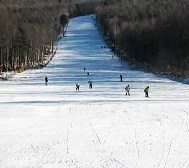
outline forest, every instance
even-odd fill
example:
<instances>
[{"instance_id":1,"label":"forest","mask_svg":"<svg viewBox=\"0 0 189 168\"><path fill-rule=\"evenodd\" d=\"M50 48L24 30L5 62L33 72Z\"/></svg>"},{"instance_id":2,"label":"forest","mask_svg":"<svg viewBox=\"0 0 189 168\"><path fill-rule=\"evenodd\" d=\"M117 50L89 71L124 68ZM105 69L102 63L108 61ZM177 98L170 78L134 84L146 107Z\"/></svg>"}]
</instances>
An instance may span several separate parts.
<instances>
[{"instance_id":1,"label":"forest","mask_svg":"<svg viewBox=\"0 0 189 168\"><path fill-rule=\"evenodd\" d=\"M108 41L107 42L115 53L128 62L133 67L139 69L140 68L157 73L165 73L171 75L183 76L185 77L189 76L189 22L186 21L189 19L189 2L185 0L119 0L91 1L58 0L9 0L0 0L0 73L10 71L22 72L24 70L30 68L40 68L46 65L56 51L56 44L59 38L65 35L66 28L70 18L78 16L96 13L97 17L97 24L100 29Z\"/></svg>"},{"instance_id":2,"label":"forest","mask_svg":"<svg viewBox=\"0 0 189 168\"><path fill-rule=\"evenodd\" d=\"M189 6L189 2L185 0L106 0L103 5L96 9L97 21L100 28L109 42L113 51L114 51L124 59L129 61L130 64L135 64L140 67L143 67L146 71L163 72L172 75L184 76L185 77L189 76Z\"/></svg>"},{"instance_id":3,"label":"forest","mask_svg":"<svg viewBox=\"0 0 189 168\"><path fill-rule=\"evenodd\" d=\"M87 1L78 3L74 1L69 0L26 0L0 0L0 66L0 73L10 71L22 72L24 70L30 68L39 68L44 67L49 59L52 59L53 54L56 52L56 44L59 38L65 35L66 28L70 18L82 15L94 13L94 10L98 2L93 2Z\"/></svg>"}]
</instances>

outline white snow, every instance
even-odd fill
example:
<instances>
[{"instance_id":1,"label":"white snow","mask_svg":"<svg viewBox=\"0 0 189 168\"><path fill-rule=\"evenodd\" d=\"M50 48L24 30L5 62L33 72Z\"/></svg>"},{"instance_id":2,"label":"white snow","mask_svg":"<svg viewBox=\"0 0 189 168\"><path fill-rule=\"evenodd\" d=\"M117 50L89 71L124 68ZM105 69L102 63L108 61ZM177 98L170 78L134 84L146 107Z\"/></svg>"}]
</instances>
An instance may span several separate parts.
<instances>
[{"instance_id":1,"label":"white snow","mask_svg":"<svg viewBox=\"0 0 189 168\"><path fill-rule=\"evenodd\" d=\"M140 71L130 71L126 63L121 64L120 60L115 57L112 60L112 54L109 49L100 47L105 45L100 35L95 26L92 16L85 16L71 19L67 32L67 36L59 41L57 53L50 64L43 69L37 70L28 70L20 74L16 74L12 80L8 81L1 81L0 93L1 97L0 102L0 168L153 168L189 168L189 86L187 85L161 78L149 73L145 73ZM145 98L143 90L148 84L150 87L149 98ZM131 88L130 92L131 96L125 96L125 92L124 87L129 84ZM80 91L75 91L75 85L78 81L81 84ZM93 81L93 90L89 89L88 84L89 79ZM44 79L47 75L50 81L46 87ZM119 76L121 73L123 77L123 82L120 82ZM86 71L82 70L85 66Z\"/></svg>"}]
</instances>

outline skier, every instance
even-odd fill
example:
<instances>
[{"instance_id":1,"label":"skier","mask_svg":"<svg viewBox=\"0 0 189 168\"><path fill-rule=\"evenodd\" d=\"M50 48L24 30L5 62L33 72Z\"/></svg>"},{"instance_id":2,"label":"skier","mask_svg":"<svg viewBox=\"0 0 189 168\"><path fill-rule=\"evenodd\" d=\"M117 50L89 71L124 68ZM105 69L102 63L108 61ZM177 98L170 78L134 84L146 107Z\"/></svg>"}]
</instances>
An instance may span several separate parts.
<instances>
[{"instance_id":1,"label":"skier","mask_svg":"<svg viewBox=\"0 0 189 168\"><path fill-rule=\"evenodd\" d=\"M87 74L89 77L89 72Z\"/></svg>"},{"instance_id":2,"label":"skier","mask_svg":"<svg viewBox=\"0 0 189 168\"><path fill-rule=\"evenodd\" d=\"M149 86L148 86L144 89L145 95L145 97L149 97L148 93L149 91Z\"/></svg>"},{"instance_id":3,"label":"skier","mask_svg":"<svg viewBox=\"0 0 189 168\"><path fill-rule=\"evenodd\" d=\"M126 96L128 94L130 97L130 88L128 84L125 88L126 92Z\"/></svg>"},{"instance_id":4,"label":"skier","mask_svg":"<svg viewBox=\"0 0 189 168\"><path fill-rule=\"evenodd\" d=\"M85 66L84 68L84 72L86 70Z\"/></svg>"},{"instance_id":5,"label":"skier","mask_svg":"<svg viewBox=\"0 0 189 168\"><path fill-rule=\"evenodd\" d=\"M76 90L79 90L80 84L78 83L76 83Z\"/></svg>"},{"instance_id":6,"label":"skier","mask_svg":"<svg viewBox=\"0 0 189 168\"><path fill-rule=\"evenodd\" d=\"M120 81L122 82L123 77L124 76L120 75Z\"/></svg>"},{"instance_id":7,"label":"skier","mask_svg":"<svg viewBox=\"0 0 189 168\"><path fill-rule=\"evenodd\" d=\"M47 75L45 78L45 83L47 86L48 80Z\"/></svg>"},{"instance_id":8,"label":"skier","mask_svg":"<svg viewBox=\"0 0 189 168\"><path fill-rule=\"evenodd\" d=\"M90 81L88 82L89 84L89 89L92 89L92 83L94 82Z\"/></svg>"}]
</instances>

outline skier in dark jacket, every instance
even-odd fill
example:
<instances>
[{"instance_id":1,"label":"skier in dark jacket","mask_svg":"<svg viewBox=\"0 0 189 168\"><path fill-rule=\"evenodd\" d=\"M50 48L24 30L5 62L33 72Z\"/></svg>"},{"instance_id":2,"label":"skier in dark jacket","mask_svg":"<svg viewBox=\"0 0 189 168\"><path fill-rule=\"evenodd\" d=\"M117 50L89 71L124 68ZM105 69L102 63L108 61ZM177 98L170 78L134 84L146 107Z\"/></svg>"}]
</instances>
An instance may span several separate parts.
<instances>
[{"instance_id":1,"label":"skier in dark jacket","mask_svg":"<svg viewBox=\"0 0 189 168\"><path fill-rule=\"evenodd\" d=\"M47 86L48 80L47 75L45 78L45 83Z\"/></svg>"},{"instance_id":2,"label":"skier in dark jacket","mask_svg":"<svg viewBox=\"0 0 189 168\"><path fill-rule=\"evenodd\" d=\"M149 97L148 93L149 91L149 86L148 86L144 89L145 95L145 97Z\"/></svg>"},{"instance_id":3,"label":"skier in dark jacket","mask_svg":"<svg viewBox=\"0 0 189 168\"><path fill-rule=\"evenodd\" d=\"M89 84L89 89L92 89L92 83L94 82L90 81L88 82Z\"/></svg>"},{"instance_id":4,"label":"skier in dark jacket","mask_svg":"<svg viewBox=\"0 0 189 168\"><path fill-rule=\"evenodd\" d=\"M126 92L127 93L125 94L130 96L130 88L128 84L125 88Z\"/></svg>"},{"instance_id":5,"label":"skier in dark jacket","mask_svg":"<svg viewBox=\"0 0 189 168\"><path fill-rule=\"evenodd\" d=\"M124 76L120 75L120 81L122 82L123 77Z\"/></svg>"},{"instance_id":6,"label":"skier in dark jacket","mask_svg":"<svg viewBox=\"0 0 189 168\"><path fill-rule=\"evenodd\" d=\"M79 90L80 84L78 83L76 83L76 90Z\"/></svg>"}]
</instances>

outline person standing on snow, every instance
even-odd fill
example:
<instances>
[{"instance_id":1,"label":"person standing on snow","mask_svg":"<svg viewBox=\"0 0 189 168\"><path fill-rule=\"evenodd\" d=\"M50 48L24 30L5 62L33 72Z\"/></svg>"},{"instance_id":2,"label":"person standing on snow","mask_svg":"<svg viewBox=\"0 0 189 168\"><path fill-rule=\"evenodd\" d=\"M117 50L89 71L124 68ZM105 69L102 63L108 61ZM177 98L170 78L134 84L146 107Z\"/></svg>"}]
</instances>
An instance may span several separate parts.
<instances>
[{"instance_id":1,"label":"person standing on snow","mask_svg":"<svg viewBox=\"0 0 189 168\"><path fill-rule=\"evenodd\" d=\"M80 84L78 83L76 83L76 90L79 90Z\"/></svg>"},{"instance_id":2,"label":"person standing on snow","mask_svg":"<svg viewBox=\"0 0 189 168\"><path fill-rule=\"evenodd\" d=\"M47 75L45 78L45 83L47 86L48 80Z\"/></svg>"},{"instance_id":3,"label":"person standing on snow","mask_svg":"<svg viewBox=\"0 0 189 168\"><path fill-rule=\"evenodd\" d=\"M125 88L126 92L127 93L125 94L130 96L130 88L128 84Z\"/></svg>"},{"instance_id":4,"label":"person standing on snow","mask_svg":"<svg viewBox=\"0 0 189 168\"><path fill-rule=\"evenodd\" d=\"M149 86L148 86L144 89L145 95L145 97L149 97L148 93L149 91Z\"/></svg>"},{"instance_id":5,"label":"person standing on snow","mask_svg":"<svg viewBox=\"0 0 189 168\"><path fill-rule=\"evenodd\" d=\"M94 82L90 81L88 82L89 84L89 89L92 89L92 83Z\"/></svg>"},{"instance_id":6,"label":"person standing on snow","mask_svg":"<svg viewBox=\"0 0 189 168\"><path fill-rule=\"evenodd\" d=\"M120 75L120 81L122 82L123 77L124 76Z\"/></svg>"}]
</instances>

